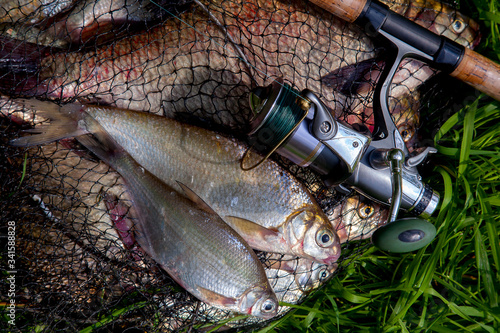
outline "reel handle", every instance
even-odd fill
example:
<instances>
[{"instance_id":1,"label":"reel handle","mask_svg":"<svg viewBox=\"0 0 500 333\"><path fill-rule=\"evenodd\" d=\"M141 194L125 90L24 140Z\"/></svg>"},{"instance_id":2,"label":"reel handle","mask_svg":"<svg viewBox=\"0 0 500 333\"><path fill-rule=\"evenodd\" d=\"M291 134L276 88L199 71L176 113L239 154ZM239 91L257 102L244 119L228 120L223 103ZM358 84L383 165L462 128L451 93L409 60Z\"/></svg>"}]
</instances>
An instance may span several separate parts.
<instances>
[{"instance_id":1,"label":"reel handle","mask_svg":"<svg viewBox=\"0 0 500 333\"><path fill-rule=\"evenodd\" d=\"M372 241L375 246L382 250L391 252L400 253L410 252L422 248L431 242L436 237L436 229L431 223L423 219L415 218L397 219L398 212L400 207L402 194L402 169L404 156L402 150L396 149L377 151L375 162L377 164L389 164L391 170L392 196L388 220L386 225L377 229L372 236Z\"/></svg>"}]
</instances>

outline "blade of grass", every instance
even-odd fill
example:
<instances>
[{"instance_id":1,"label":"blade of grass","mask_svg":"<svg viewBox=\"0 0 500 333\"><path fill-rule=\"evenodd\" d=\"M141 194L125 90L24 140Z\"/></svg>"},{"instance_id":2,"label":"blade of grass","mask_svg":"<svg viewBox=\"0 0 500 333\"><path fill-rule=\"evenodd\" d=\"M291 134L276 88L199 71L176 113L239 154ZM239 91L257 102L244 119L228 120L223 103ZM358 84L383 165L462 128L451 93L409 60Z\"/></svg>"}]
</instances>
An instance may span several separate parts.
<instances>
[{"instance_id":1,"label":"blade of grass","mask_svg":"<svg viewBox=\"0 0 500 333\"><path fill-rule=\"evenodd\" d=\"M467 107L464 120L462 141L461 145L460 154L458 174L463 175L467 168L469 157L469 153L471 148L472 142L472 138L474 130L474 120L477 108L478 99L473 104Z\"/></svg>"},{"instance_id":2,"label":"blade of grass","mask_svg":"<svg viewBox=\"0 0 500 333\"><path fill-rule=\"evenodd\" d=\"M335 317L336 321L335 322L337 330L338 331L340 331L340 321L339 310L337 304L331 295L326 295L328 299L332 305L333 308L335 313Z\"/></svg>"},{"instance_id":3,"label":"blade of grass","mask_svg":"<svg viewBox=\"0 0 500 333\"><path fill-rule=\"evenodd\" d=\"M492 201L494 202L498 201L500 204L500 198L497 194L495 197L486 197L485 192L482 187L478 187L478 196L481 207L483 214L483 218L485 219L487 232L491 249L491 256L493 259L496 268L497 274L496 281L500 281L499 270L500 272L500 239L498 230L495 222L492 217L494 216L493 212L490 205Z\"/></svg>"},{"instance_id":4,"label":"blade of grass","mask_svg":"<svg viewBox=\"0 0 500 333\"><path fill-rule=\"evenodd\" d=\"M79 331L79 333L88 333L92 332L97 329L102 327L109 323L110 323L123 314L136 309L146 306L148 304L145 300L144 302L139 302L131 305L116 309L109 315L103 318L98 322Z\"/></svg>"},{"instance_id":5,"label":"blade of grass","mask_svg":"<svg viewBox=\"0 0 500 333\"><path fill-rule=\"evenodd\" d=\"M498 307L498 294L493 281L492 273L491 268L489 263L488 254L484 243L483 238L481 231L479 227L481 219L477 224L475 228L475 237L474 235L476 260L480 277L483 282L483 285L488 296L490 307Z\"/></svg>"}]
</instances>

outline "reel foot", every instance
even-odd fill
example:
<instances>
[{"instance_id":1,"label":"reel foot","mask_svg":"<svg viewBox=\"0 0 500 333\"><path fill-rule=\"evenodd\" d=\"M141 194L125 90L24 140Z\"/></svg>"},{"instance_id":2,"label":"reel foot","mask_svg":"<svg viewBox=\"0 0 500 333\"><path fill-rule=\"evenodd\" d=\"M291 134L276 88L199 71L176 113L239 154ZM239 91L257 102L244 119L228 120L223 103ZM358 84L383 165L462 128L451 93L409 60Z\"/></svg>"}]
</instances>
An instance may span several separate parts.
<instances>
[{"instance_id":1,"label":"reel foot","mask_svg":"<svg viewBox=\"0 0 500 333\"><path fill-rule=\"evenodd\" d=\"M376 230L372 236L372 241L375 246L384 251L396 253L404 253L417 250L429 244L436 237L436 229L434 225L425 220L417 218L403 218L405 219L400 219L386 225Z\"/></svg>"}]
</instances>

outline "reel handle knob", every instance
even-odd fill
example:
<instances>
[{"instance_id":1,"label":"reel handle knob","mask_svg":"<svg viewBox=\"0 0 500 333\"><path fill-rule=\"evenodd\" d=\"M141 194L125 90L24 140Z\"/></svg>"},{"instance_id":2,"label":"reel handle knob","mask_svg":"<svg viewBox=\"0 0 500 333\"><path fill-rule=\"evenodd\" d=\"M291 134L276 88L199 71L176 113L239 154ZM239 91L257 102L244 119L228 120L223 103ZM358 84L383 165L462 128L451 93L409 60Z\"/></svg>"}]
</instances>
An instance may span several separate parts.
<instances>
[{"instance_id":1,"label":"reel handle knob","mask_svg":"<svg viewBox=\"0 0 500 333\"><path fill-rule=\"evenodd\" d=\"M397 220L378 229L372 234L372 243L381 250L396 253L404 253L417 250L429 244L436 237L436 229L433 224L425 220L417 218L407 218Z\"/></svg>"}]
</instances>

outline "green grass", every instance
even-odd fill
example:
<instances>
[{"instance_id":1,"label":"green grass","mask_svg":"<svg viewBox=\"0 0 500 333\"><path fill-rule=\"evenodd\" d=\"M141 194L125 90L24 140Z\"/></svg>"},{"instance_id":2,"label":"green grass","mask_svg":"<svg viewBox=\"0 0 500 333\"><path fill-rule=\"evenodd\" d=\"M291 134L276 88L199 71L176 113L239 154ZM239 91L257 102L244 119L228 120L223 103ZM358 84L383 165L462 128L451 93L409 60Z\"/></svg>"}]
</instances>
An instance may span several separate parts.
<instances>
[{"instance_id":1,"label":"green grass","mask_svg":"<svg viewBox=\"0 0 500 333\"><path fill-rule=\"evenodd\" d=\"M433 138L439 153L432 158L431 175L424 178L440 192L442 199L440 209L430 220L438 229L438 235L430 245L418 252L400 255L382 252L372 247L361 255L357 256L349 266L291 314L262 332L414 332L500 332L499 292L500 288L500 213L498 208L500 204L500 103L483 95L450 116ZM462 1L461 10L480 22L483 27L483 45L478 48L479 52L499 62L500 57L500 3L496 0L471 0L467 3Z\"/></svg>"}]
</instances>

